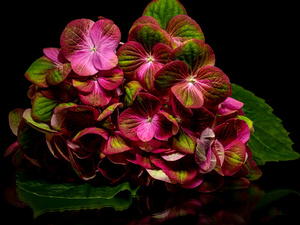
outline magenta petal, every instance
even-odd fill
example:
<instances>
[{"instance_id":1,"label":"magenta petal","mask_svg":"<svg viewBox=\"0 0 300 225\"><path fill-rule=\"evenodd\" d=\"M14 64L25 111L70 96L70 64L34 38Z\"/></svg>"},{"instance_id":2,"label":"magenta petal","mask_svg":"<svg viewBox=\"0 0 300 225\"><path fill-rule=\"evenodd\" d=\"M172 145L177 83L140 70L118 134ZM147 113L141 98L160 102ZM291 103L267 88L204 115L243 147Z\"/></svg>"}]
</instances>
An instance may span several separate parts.
<instances>
[{"instance_id":1,"label":"magenta petal","mask_svg":"<svg viewBox=\"0 0 300 225\"><path fill-rule=\"evenodd\" d=\"M61 51L61 49L57 48L44 48L43 51L47 58L48 58L54 62L58 65L61 64L68 63L68 61L63 55Z\"/></svg>"},{"instance_id":2,"label":"magenta petal","mask_svg":"<svg viewBox=\"0 0 300 225\"><path fill-rule=\"evenodd\" d=\"M225 156L224 163L222 166L222 170L223 174L227 176L231 176L241 169L245 161L246 154L246 150L245 146L242 141L238 140L235 140L225 147Z\"/></svg>"},{"instance_id":3,"label":"magenta petal","mask_svg":"<svg viewBox=\"0 0 300 225\"><path fill-rule=\"evenodd\" d=\"M183 187L188 189L192 189L197 187L202 183L204 179L204 175L198 172L194 178L190 181L188 183L182 184L180 185Z\"/></svg>"},{"instance_id":4,"label":"magenta petal","mask_svg":"<svg viewBox=\"0 0 300 225\"><path fill-rule=\"evenodd\" d=\"M224 147L225 148L228 144L237 139L237 132L234 126L230 124L226 123L222 123L224 124L219 125L214 128L214 131L216 138Z\"/></svg>"},{"instance_id":5,"label":"magenta petal","mask_svg":"<svg viewBox=\"0 0 300 225\"><path fill-rule=\"evenodd\" d=\"M137 137L137 132L138 128L141 123L141 116L143 116L139 114L138 115L136 111L130 108L128 109L127 109L120 114L118 122L119 126L119 130L121 131L123 135L131 140L138 141L139 139L138 135Z\"/></svg>"},{"instance_id":6,"label":"magenta petal","mask_svg":"<svg viewBox=\"0 0 300 225\"><path fill-rule=\"evenodd\" d=\"M148 142L138 141L136 142L141 150L143 150L147 152L150 152L158 149L161 145L161 141L160 141L153 139Z\"/></svg>"},{"instance_id":7,"label":"magenta petal","mask_svg":"<svg viewBox=\"0 0 300 225\"><path fill-rule=\"evenodd\" d=\"M108 140L103 142L103 143L101 146L102 153L103 153L106 155L110 155L120 153L126 151L131 150L130 146L128 145L126 140L124 136L122 135L120 131L114 131L116 132L112 132L108 138Z\"/></svg>"},{"instance_id":8,"label":"magenta petal","mask_svg":"<svg viewBox=\"0 0 300 225\"><path fill-rule=\"evenodd\" d=\"M79 91L79 96L82 102L83 102L88 105L96 107L101 107L107 105L110 101L112 97L111 93L100 85L99 84L97 80L89 79L85 81L83 81L73 80L73 84Z\"/></svg>"},{"instance_id":9,"label":"magenta petal","mask_svg":"<svg viewBox=\"0 0 300 225\"><path fill-rule=\"evenodd\" d=\"M78 139L87 134L96 134L101 136L106 139L108 139L108 135L107 131L101 128L91 127L90 128L86 128L81 131L76 135L75 136L72 141L72 142L76 142Z\"/></svg>"},{"instance_id":10,"label":"magenta petal","mask_svg":"<svg viewBox=\"0 0 300 225\"><path fill-rule=\"evenodd\" d=\"M230 124L234 126L237 132L237 139L242 141L244 144L247 143L250 137L250 131L248 126L246 122L242 120L234 118L226 121L226 123Z\"/></svg>"},{"instance_id":11,"label":"magenta petal","mask_svg":"<svg viewBox=\"0 0 300 225\"><path fill-rule=\"evenodd\" d=\"M176 181L181 184L187 183L193 179L196 176L197 172L196 168L193 167L194 164L189 160L192 158L189 158L185 157L180 160L172 162L166 161L161 158L161 157L154 155L150 155L150 159L153 164L160 168L162 168L163 172L172 180Z\"/></svg>"},{"instance_id":12,"label":"magenta petal","mask_svg":"<svg viewBox=\"0 0 300 225\"><path fill-rule=\"evenodd\" d=\"M183 62L179 61L175 61L167 64L163 67L156 73L155 78L154 86L158 94L158 95L163 96L170 94L171 88L175 85L179 83L184 81L189 75L188 69L187 65Z\"/></svg>"},{"instance_id":13,"label":"magenta petal","mask_svg":"<svg viewBox=\"0 0 300 225\"><path fill-rule=\"evenodd\" d=\"M156 130L154 136L156 139L160 140L164 140L169 138L173 136L172 129L172 122L169 121L165 116L166 115L161 114L157 114L153 116L152 121L152 122L155 126Z\"/></svg>"},{"instance_id":14,"label":"magenta petal","mask_svg":"<svg viewBox=\"0 0 300 225\"><path fill-rule=\"evenodd\" d=\"M141 154L136 154L137 163L141 166L146 169L159 169L150 161L149 157L149 154L148 154L144 152L139 153Z\"/></svg>"},{"instance_id":15,"label":"magenta petal","mask_svg":"<svg viewBox=\"0 0 300 225\"><path fill-rule=\"evenodd\" d=\"M241 102L230 97L228 97L225 101L221 103L220 110L219 108L218 114L224 116L233 113L237 111L243 107L244 103Z\"/></svg>"},{"instance_id":16,"label":"magenta petal","mask_svg":"<svg viewBox=\"0 0 300 225\"><path fill-rule=\"evenodd\" d=\"M229 79L225 73L223 73L223 71L216 67L212 66L204 66L197 71L197 76L195 77L198 87L201 91L203 94L204 102L204 106L207 107L213 107L219 104L225 100L225 99L231 95L231 85Z\"/></svg>"},{"instance_id":17,"label":"magenta petal","mask_svg":"<svg viewBox=\"0 0 300 225\"><path fill-rule=\"evenodd\" d=\"M147 54L143 47L138 43L133 41L129 41L121 46L118 50L117 53L119 64L118 64L122 69L126 78L130 78L131 79L135 77L136 75L136 71L141 65L145 63L145 60L147 56Z\"/></svg>"}]
</instances>

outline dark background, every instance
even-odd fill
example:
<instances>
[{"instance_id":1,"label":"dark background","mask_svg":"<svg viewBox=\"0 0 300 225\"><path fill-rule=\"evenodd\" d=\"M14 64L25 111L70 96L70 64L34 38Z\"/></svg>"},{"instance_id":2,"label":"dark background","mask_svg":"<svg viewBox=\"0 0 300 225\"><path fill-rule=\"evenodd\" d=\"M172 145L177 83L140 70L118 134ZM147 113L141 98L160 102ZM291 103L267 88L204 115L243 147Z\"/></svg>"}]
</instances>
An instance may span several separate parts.
<instances>
[{"instance_id":1,"label":"dark background","mask_svg":"<svg viewBox=\"0 0 300 225\"><path fill-rule=\"evenodd\" d=\"M263 98L274 110L274 114L281 119L286 130L290 133L290 137L294 143L293 147L295 151L300 152L299 143L299 75L299 30L295 28L299 26L296 11L296 5L283 4L279 2L268 4L257 1L234 3L234 2L182 0L181 2L187 10L188 15L198 23L204 33L206 41L214 51L216 58L216 65L226 73L232 82L242 86L246 89L254 92L256 96ZM134 21L140 17L149 1L99 1L79 1L58 2L50 1L46 3L24 1L20 3L8 2L2 7L1 22L1 51L2 56L1 67L1 107L2 153L17 139L11 132L8 123L8 113L15 108L30 108L30 101L26 95L30 84L23 75L32 62L43 55L42 49L46 47L60 47L60 35L64 28L70 21L80 18L88 18L95 21L100 15L113 20L122 32L122 42L126 42L128 31ZM277 187L286 187L300 190L299 181L299 172L300 160L285 162L269 163L261 167L264 175L259 182L264 188ZM2 160L3 187L9 185L9 174L12 169L11 162L11 156ZM6 205L8 211L14 208Z\"/></svg>"}]
</instances>

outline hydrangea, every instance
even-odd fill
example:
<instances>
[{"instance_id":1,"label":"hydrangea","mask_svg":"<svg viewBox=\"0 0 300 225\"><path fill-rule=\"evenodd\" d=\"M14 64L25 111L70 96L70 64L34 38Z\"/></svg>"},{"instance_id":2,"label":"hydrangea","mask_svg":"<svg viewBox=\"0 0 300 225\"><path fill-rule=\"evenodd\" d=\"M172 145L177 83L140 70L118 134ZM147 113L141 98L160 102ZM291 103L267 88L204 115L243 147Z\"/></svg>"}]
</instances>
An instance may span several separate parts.
<instances>
[{"instance_id":1,"label":"hydrangea","mask_svg":"<svg viewBox=\"0 0 300 225\"><path fill-rule=\"evenodd\" d=\"M165 7L162 0L156 0L149 3L142 16L133 23L126 43L120 43L121 35L119 28L111 20L101 17L95 22L89 19L78 19L70 22L63 31L60 38L60 48L44 48L44 56L34 61L24 75L32 84L28 94L31 99L32 107L26 110L20 109L13 110L9 116L10 127L18 139L7 150L5 155L14 154L13 163L18 166L25 157L33 165L46 169L49 173L56 174L74 179L91 180L110 184L123 181L133 176L138 179L140 184L150 185L151 181L164 181L167 189L171 191L184 188L197 190L201 192L211 192L223 187L227 178L238 188L246 188L250 181L259 178L261 173L253 159L248 143L250 136L253 131L252 123L242 112L243 103L231 97L232 87L228 76L219 68L215 67L215 56L210 46L206 43L200 26L188 16L183 6L176 0L169 0L171 13L158 16L154 12L157 7Z\"/></svg>"}]
</instances>

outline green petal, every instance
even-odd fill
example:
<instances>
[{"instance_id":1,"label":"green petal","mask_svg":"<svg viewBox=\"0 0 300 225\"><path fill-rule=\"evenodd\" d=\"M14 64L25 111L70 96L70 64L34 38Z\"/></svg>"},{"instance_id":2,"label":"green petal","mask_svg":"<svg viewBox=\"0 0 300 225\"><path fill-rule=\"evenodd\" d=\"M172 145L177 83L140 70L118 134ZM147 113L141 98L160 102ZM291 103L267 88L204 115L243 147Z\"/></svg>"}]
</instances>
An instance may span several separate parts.
<instances>
[{"instance_id":1,"label":"green petal","mask_svg":"<svg viewBox=\"0 0 300 225\"><path fill-rule=\"evenodd\" d=\"M161 28L166 29L170 20L174 17L178 15L187 15L187 13L185 9L181 3L177 0L154 0L148 4L143 13L143 16L150 16L155 18L158 22Z\"/></svg>"},{"instance_id":2,"label":"green petal","mask_svg":"<svg viewBox=\"0 0 300 225\"><path fill-rule=\"evenodd\" d=\"M193 39L186 41L172 52L169 59L171 61L180 60L178 61L183 61L188 67L190 75L191 74L196 74L198 70L202 67L207 65L214 66L215 62L215 57L212 49L208 45L201 41L196 39Z\"/></svg>"},{"instance_id":3,"label":"green petal","mask_svg":"<svg viewBox=\"0 0 300 225\"><path fill-rule=\"evenodd\" d=\"M133 41L137 42L142 45L142 46L146 51L149 54L151 54L155 45L158 43L161 43L166 45L172 48L172 40L165 30L163 30L159 27L153 24L142 24L137 26L133 29L129 35L128 40L129 41Z\"/></svg>"}]
</instances>

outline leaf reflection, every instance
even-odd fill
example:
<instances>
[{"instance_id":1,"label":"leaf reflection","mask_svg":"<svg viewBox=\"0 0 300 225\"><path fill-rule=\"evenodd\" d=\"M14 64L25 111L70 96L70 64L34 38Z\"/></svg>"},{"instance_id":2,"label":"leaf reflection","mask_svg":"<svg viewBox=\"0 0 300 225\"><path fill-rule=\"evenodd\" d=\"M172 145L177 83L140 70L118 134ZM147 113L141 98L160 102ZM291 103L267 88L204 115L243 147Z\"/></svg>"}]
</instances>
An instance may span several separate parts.
<instances>
[{"instance_id":1,"label":"leaf reflection","mask_svg":"<svg viewBox=\"0 0 300 225\"><path fill-rule=\"evenodd\" d=\"M98 200L92 200L87 197L85 202L83 195L80 199L80 204L76 204L76 200L72 202L70 199L54 198L41 197L33 196L32 198L32 193L23 195L22 200L26 202L33 210L35 215L39 215L34 220L39 224L44 224L45 221L54 223L69 222L91 224L101 221L101 224L151 225L174 224L193 224L265 224L278 218L282 215L288 215L297 211L297 207L293 206L300 200L300 192L289 189L277 189L265 191L260 189L257 185L251 184L247 189L230 191L226 190L205 194L190 190L187 190L173 194L165 190L164 186L156 183L154 187L140 188L136 195L125 195L117 195L112 198L102 199L98 196ZM11 194L5 198L11 203L16 202L13 195ZM37 202L33 207L32 203L33 201ZM67 203L67 207L65 207L68 211L63 210ZM15 203L15 206L21 206Z\"/></svg>"}]
</instances>

